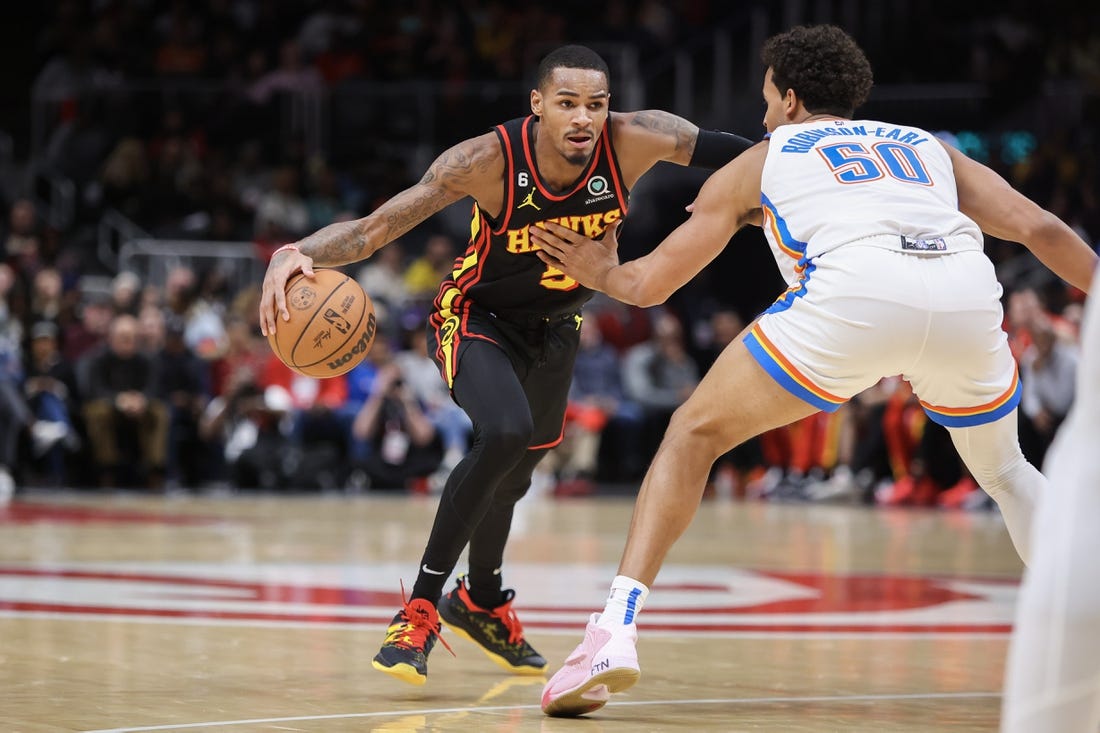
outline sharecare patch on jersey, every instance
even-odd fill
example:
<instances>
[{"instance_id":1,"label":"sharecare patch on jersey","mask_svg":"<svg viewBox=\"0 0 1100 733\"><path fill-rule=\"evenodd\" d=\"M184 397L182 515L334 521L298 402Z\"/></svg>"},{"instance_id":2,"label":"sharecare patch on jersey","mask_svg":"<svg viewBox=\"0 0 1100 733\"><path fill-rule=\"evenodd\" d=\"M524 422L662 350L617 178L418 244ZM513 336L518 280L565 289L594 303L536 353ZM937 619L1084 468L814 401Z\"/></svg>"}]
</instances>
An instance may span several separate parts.
<instances>
[{"instance_id":1,"label":"sharecare patch on jersey","mask_svg":"<svg viewBox=\"0 0 1100 733\"><path fill-rule=\"evenodd\" d=\"M900 237L903 250L918 251L946 251L947 244L944 238L927 239L911 239L903 235Z\"/></svg>"}]
</instances>

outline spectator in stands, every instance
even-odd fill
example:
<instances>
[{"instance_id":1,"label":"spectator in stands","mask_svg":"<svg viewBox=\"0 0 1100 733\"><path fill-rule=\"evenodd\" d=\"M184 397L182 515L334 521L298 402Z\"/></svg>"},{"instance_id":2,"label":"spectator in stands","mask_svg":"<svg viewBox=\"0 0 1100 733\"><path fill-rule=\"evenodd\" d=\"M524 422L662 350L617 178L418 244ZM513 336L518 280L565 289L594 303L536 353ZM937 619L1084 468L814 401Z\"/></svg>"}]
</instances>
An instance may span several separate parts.
<instances>
[{"instance_id":1,"label":"spectator in stands","mask_svg":"<svg viewBox=\"0 0 1100 733\"><path fill-rule=\"evenodd\" d=\"M358 272L356 279L375 304L379 322L386 322L388 315L400 313L409 298L409 292L404 279L404 260L403 243L399 240L390 243L365 262Z\"/></svg>"},{"instance_id":2,"label":"spectator in stands","mask_svg":"<svg viewBox=\"0 0 1100 733\"><path fill-rule=\"evenodd\" d=\"M1065 319L1053 313L1045 306L1039 293L1034 287L1022 286L1012 290L1008 296L1008 305L1005 318L1009 341L1013 354L1019 362L1033 341L1032 329L1037 325L1045 323L1051 327L1058 338L1071 342L1076 342L1076 327Z\"/></svg>"},{"instance_id":3,"label":"spectator in stands","mask_svg":"<svg viewBox=\"0 0 1100 733\"><path fill-rule=\"evenodd\" d=\"M641 449L644 455L654 455L674 411L687 399L699 382L698 367L686 351L682 326L678 318L666 311L655 319L653 338L632 348L625 355L622 366L624 391L627 397L641 406L643 413L643 434Z\"/></svg>"},{"instance_id":4,"label":"spectator in stands","mask_svg":"<svg viewBox=\"0 0 1100 733\"><path fill-rule=\"evenodd\" d=\"M1020 357L1022 393L1020 408L1020 443L1026 457L1035 465L1041 465L1057 430L1068 413L1075 397L1077 368L1079 355L1077 344L1058 338L1051 319L1038 312L1028 324L1032 342Z\"/></svg>"},{"instance_id":5,"label":"spectator in stands","mask_svg":"<svg viewBox=\"0 0 1100 733\"><path fill-rule=\"evenodd\" d=\"M282 166L276 171L272 183L272 189L262 195L257 203L255 218L255 235L258 241L282 242L295 240L309 230L309 211L298 190L299 184L297 171L292 166Z\"/></svg>"},{"instance_id":6,"label":"spectator in stands","mask_svg":"<svg viewBox=\"0 0 1100 733\"><path fill-rule=\"evenodd\" d=\"M150 166L144 142L139 138L131 136L120 139L105 160L100 175L100 182L103 187L103 200L105 205L116 209L128 217L137 221L145 220L147 190L150 174Z\"/></svg>"},{"instance_id":7,"label":"spectator in stands","mask_svg":"<svg viewBox=\"0 0 1100 733\"><path fill-rule=\"evenodd\" d=\"M24 389L28 405L38 421L52 426L49 430L61 436L53 446L39 437L35 445L35 463L41 465L50 486L65 486L67 482L67 455L81 447L74 418L79 412L80 399L75 372L70 364L62 360L58 342L59 329L52 321L38 321L30 331L30 347L26 362ZM39 436L45 428L38 428Z\"/></svg>"},{"instance_id":8,"label":"spectator in stands","mask_svg":"<svg viewBox=\"0 0 1100 733\"><path fill-rule=\"evenodd\" d=\"M76 317L63 324L61 340L64 360L75 364L89 354L96 352L105 341L113 315L109 296L102 293L91 292L83 294L75 309Z\"/></svg>"},{"instance_id":9,"label":"spectator in stands","mask_svg":"<svg viewBox=\"0 0 1100 733\"><path fill-rule=\"evenodd\" d=\"M371 449L363 469L369 478L371 487L385 489L404 488L421 493L428 491L427 477L439 467L443 454L442 440L432 423L424 413L411 388L405 383L399 366L392 362L380 368L369 397L355 418L352 429L356 439L369 441Z\"/></svg>"},{"instance_id":10,"label":"spectator in stands","mask_svg":"<svg viewBox=\"0 0 1100 733\"><path fill-rule=\"evenodd\" d=\"M67 108L66 118L52 131L42 156L45 167L53 173L60 174L70 180L81 195L86 194L85 185L97 179L102 163L112 146L113 133L104 117L102 99L94 96L85 96Z\"/></svg>"},{"instance_id":11,"label":"spectator in stands","mask_svg":"<svg viewBox=\"0 0 1100 733\"><path fill-rule=\"evenodd\" d=\"M225 395L230 383L238 383L242 378L237 375L241 372L246 373L246 380L257 381L270 355L270 347L259 335L254 323L239 316L233 315L227 319L226 326L227 346L225 352L211 364L211 393L216 396Z\"/></svg>"},{"instance_id":12,"label":"spectator in stands","mask_svg":"<svg viewBox=\"0 0 1100 733\"><path fill-rule=\"evenodd\" d=\"M760 480L765 472L764 461L760 435L737 446L716 461L708 481L708 489L722 496L745 496L749 482ZM733 310L721 307L714 310L701 329L697 329L697 336L701 336L693 351L693 356L700 369L700 373L706 373L721 353L740 333L745 326L743 319ZM759 493L764 494L773 487L759 486Z\"/></svg>"},{"instance_id":13,"label":"spectator in stands","mask_svg":"<svg viewBox=\"0 0 1100 733\"><path fill-rule=\"evenodd\" d=\"M607 298L604 294L597 293L592 302L591 309L599 326L604 341L615 349L617 353L624 354L631 348L647 341L652 337L653 326L649 313L644 309Z\"/></svg>"},{"instance_id":14,"label":"spectator in stands","mask_svg":"<svg viewBox=\"0 0 1100 733\"><path fill-rule=\"evenodd\" d=\"M47 321L56 322L61 315L63 307L63 284L61 276L57 269L52 267L46 267L35 273L32 287L30 307L30 314L33 321Z\"/></svg>"},{"instance_id":15,"label":"spectator in stands","mask_svg":"<svg viewBox=\"0 0 1100 733\"><path fill-rule=\"evenodd\" d=\"M166 276L164 288L164 305L170 313L186 317L187 312L191 306L195 297L197 286L195 274L191 268L183 266L171 267Z\"/></svg>"},{"instance_id":16,"label":"spectator in stands","mask_svg":"<svg viewBox=\"0 0 1100 733\"><path fill-rule=\"evenodd\" d=\"M928 505L934 502L938 489L928 473L924 453L921 449L922 440L928 420L909 383L901 379L884 380L888 394L882 420L884 443L890 463L893 482L885 483L878 487L874 498L881 504L890 505L916 504Z\"/></svg>"},{"instance_id":17,"label":"spectator in stands","mask_svg":"<svg viewBox=\"0 0 1100 733\"><path fill-rule=\"evenodd\" d=\"M441 283L453 270L456 251L455 243L450 236L443 234L435 234L428 238L423 255L415 259L406 270L404 280L410 298L422 301L429 301L435 297Z\"/></svg>"},{"instance_id":18,"label":"spectator in stands","mask_svg":"<svg viewBox=\"0 0 1100 733\"><path fill-rule=\"evenodd\" d=\"M323 160L311 161L309 183L309 194L305 202L308 213L308 230L312 231L334 222L345 209L341 200L336 174Z\"/></svg>"},{"instance_id":19,"label":"spectator in stands","mask_svg":"<svg viewBox=\"0 0 1100 733\"><path fill-rule=\"evenodd\" d=\"M185 323L185 342L192 351L203 359L214 359L225 351L226 343L225 327L217 304L201 296L199 285L195 272L190 267L180 266L170 270L166 278L165 291L165 303L169 316L173 315L183 318Z\"/></svg>"},{"instance_id":20,"label":"spectator in stands","mask_svg":"<svg viewBox=\"0 0 1100 733\"><path fill-rule=\"evenodd\" d=\"M154 305L143 305L138 314L138 350L152 357L158 355L164 347L166 336L166 319L164 310Z\"/></svg>"},{"instance_id":21,"label":"spectator in stands","mask_svg":"<svg viewBox=\"0 0 1100 733\"><path fill-rule=\"evenodd\" d=\"M468 452L472 436L473 426L469 416L452 398L435 362L428 354L426 331L422 326L406 330L405 337L408 348L396 354L394 360L401 370L402 377L442 440L443 448L443 459L433 477L433 488L441 488L450 472ZM381 251L383 252L392 247L392 243Z\"/></svg>"},{"instance_id":22,"label":"spectator in stands","mask_svg":"<svg viewBox=\"0 0 1100 733\"><path fill-rule=\"evenodd\" d=\"M852 474L859 501L865 504L872 504L876 501L875 490L881 482L885 486L893 483L893 472L886 440L884 425L884 417L891 395L896 388L897 377L881 381L857 396L850 402L851 426L853 445L847 466ZM823 498L830 498L831 490L825 489L820 492Z\"/></svg>"},{"instance_id":23,"label":"spectator in stands","mask_svg":"<svg viewBox=\"0 0 1100 733\"><path fill-rule=\"evenodd\" d=\"M159 489L163 485L167 449L168 411L164 403L157 398L157 377L153 360L137 350L137 321L132 315L120 315L111 322L106 350L92 357L88 367L88 381L84 415L100 486L114 486L119 480L145 481L150 488ZM138 447L138 456L127 456L122 449L134 445ZM136 458L137 475L127 475Z\"/></svg>"},{"instance_id":24,"label":"spectator in stands","mask_svg":"<svg viewBox=\"0 0 1100 733\"><path fill-rule=\"evenodd\" d=\"M599 470L597 459L602 455L608 465L603 472L605 478L619 481L634 480L640 473L648 456L640 450L643 421L642 410L638 404L625 398L619 358L613 349L603 341L602 333L596 319L586 312L581 328L579 349L576 359L566 416L566 428L563 444L550 453L552 463L542 467L555 470L558 481L554 494L567 495L590 493Z\"/></svg>"},{"instance_id":25,"label":"spectator in stands","mask_svg":"<svg viewBox=\"0 0 1100 733\"><path fill-rule=\"evenodd\" d=\"M287 485L302 489L306 488L325 489L335 488L343 482L345 470L343 459L346 453L347 435L339 413L348 398L347 376L319 379L298 374L285 365L274 353L269 350L267 359L260 377L260 386L264 391L265 404L287 413L290 424L290 437L296 457L294 466L285 468L285 479Z\"/></svg>"},{"instance_id":26,"label":"spectator in stands","mask_svg":"<svg viewBox=\"0 0 1100 733\"><path fill-rule=\"evenodd\" d=\"M262 196L272 185L272 170L265 164L263 143L256 139L250 139L240 144L232 170L231 189L236 199L245 210L254 214Z\"/></svg>"},{"instance_id":27,"label":"spectator in stands","mask_svg":"<svg viewBox=\"0 0 1100 733\"><path fill-rule=\"evenodd\" d=\"M283 489L290 487L288 458L292 456L291 443L279 427L288 403L275 395L267 396L250 370L242 369L230 372L223 392L209 402L200 420L199 436L210 449L213 465L209 477L216 480L226 478L237 488Z\"/></svg>"},{"instance_id":28,"label":"spectator in stands","mask_svg":"<svg viewBox=\"0 0 1100 733\"><path fill-rule=\"evenodd\" d=\"M14 273L5 265L0 265L0 506L9 501L15 490L13 475L19 471L18 451L19 441L25 430L30 432L35 456L41 456L66 437L68 432L63 424L36 419L24 396L24 375L21 344L22 326L11 314L7 307L6 296L14 279Z\"/></svg>"},{"instance_id":29,"label":"spectator in stands","mask_svg":"<svg viewBox=\"0 0 1100 733\"><path fill-rule=\"evenodd\" d=\"M165 336L163 345L153 358L158 387L158 396L168 408L168 420L166 478L172 485L196 486L204 479L199 434L199 420L209 399L209 367L190 350L184 341L185 325L177 315L165 323Z\"/></svg>"},{"instance_id":30,"label":"spectator in stands","mask_svg":"<svg viewBox=\"0 0 1100 733\"><path fill-rule=\"evenodd\" d=\"M743 319L734 311L724 308L718 308L711 313L709 317L697 331L698 342L693 350L693 356L696 360L701 371L706 372L722 352L739 334L745 326Z\"/></svg>"},{"instance_id":31,"label":"spectator in stands","mask_svg":"<svg viewBox=\"0 0 1100 733\"><path fill-rule=\"evenodd\" d=\"M352 488L363 488L368 482L366 475L362 470L372 450L372 445L368 439L358 436L352 428L357 416L375 387L380 369L393 361L393 356L389 341L385 336L378 335L367 357L345 375L347 387L345 400L333 411L340 424L340 432L346 436L346 452L342 457L346 459L349 476L348 484Z\"/></svg>"},{"instance_id":32,"label":"spectator in stands","mask_svg":"<svg viewBox=\"0 0 1100 733\"><path fill-rule=\"evenodd\" d=\"M18 263L29 256L37 257L40 244L40 234L35 205L31 200L23 198L16 201L10 209L8 226L4 238L3 256L5 260Z\"/></svg>"},{"instance_id":33,"label":"spectator in stands","mask_svg":"<svg viewBox=\"0 0 1100 733\"><path fill-rule=\"evenodd\" d=\"M121 314L137 315L140 303L141 287L141 280L135 273L128 271L122 271L117 274L112 281L111 288L111 295L112 307L116 315Z\"/></svg>"},{"instance_id":34,"label":"spectator in stands","mask_svg":"<svg viewBox=\"0 0 1100 733\"><path fill-rule=\"evenodd\" d=\"M765 458L770 466L778 469L756 486L762 497L776 501L799 501L813 498L810 490L821 482L826 472L834 467L839 429L845 419L845 415L819 412L787 425L767 431L759 436L761 456Z\"/></svg>"}]
</instances>

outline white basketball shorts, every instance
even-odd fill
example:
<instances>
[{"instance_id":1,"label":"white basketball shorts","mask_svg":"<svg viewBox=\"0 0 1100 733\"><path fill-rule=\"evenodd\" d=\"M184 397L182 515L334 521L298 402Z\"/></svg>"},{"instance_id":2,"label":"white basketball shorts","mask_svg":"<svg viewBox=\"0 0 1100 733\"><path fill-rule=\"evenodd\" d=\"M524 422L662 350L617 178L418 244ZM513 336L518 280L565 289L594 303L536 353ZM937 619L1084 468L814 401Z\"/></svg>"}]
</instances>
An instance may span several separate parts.
<instances>
[{"instance_id":1,"label":"white basketball shorts","mask_svg":"<svg viewBox=\"0 0 1100 733\"><path fill-rule=\"evenodd\" d=\"M940 254L910 253L859 242L845 245L807 262L802 278L761 315L743 341L763 368L788 391L824 411L835 411L842 403L888 376L901 375L909 381L931 420L948 427L966 427L994 421L1011 412L1020 402L1018 370L1002 327L1001 288L989 259L980 250Z\"/></svg>"}]
</instances>

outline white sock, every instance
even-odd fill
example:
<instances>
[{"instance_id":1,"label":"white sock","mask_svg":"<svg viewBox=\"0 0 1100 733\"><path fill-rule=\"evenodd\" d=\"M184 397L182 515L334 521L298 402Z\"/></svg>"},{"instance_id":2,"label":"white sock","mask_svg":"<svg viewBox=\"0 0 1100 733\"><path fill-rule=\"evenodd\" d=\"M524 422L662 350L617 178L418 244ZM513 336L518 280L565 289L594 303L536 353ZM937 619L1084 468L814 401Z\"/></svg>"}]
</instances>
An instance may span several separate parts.
<instances>
[{"instance_id":1,"label":"white sock","mask_svg":"<svg viewBox=\"0 0 1100 733\"><path fill-rule=\"evenodd\" d=\"M638 613L641 611L649 592L648 587L640 582L629 577L620 575L614 578L604 610L596 625L607 628L619 627L634 623Z\"/></svg>"}]
</instances>

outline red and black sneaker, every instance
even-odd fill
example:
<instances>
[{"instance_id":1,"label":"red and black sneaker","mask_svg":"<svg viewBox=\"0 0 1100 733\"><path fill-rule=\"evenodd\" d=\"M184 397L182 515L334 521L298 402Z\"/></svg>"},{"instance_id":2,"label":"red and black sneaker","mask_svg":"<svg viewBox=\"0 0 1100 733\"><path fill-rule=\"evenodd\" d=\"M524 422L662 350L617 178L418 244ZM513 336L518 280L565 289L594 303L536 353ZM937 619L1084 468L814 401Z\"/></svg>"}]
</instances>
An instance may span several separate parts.
<instances>
[{"instance_id":1,"label":"red and black sneaker","mask_svg":"<svg viewBox=\"0 0 1100 733\"><path fill-rule=\"evenodd\" d=\"M512 607L515 594L511 589L504 591L504 602L492 609L482 609L471 600L464 577L459 577L456 587L439 601L438 613L443 622L457 634L479 645L492 661L509 671L518 674L542 675L547 666L547 661L533 649L524 637L522 627Z\"/></svg>"},{"instance_id":2,"label":"red and black sneaker","mask_svg":"<svg viewBox=\"0 0 1100 733\"><path fill-rule=\"evenodd\" d=\"M440 637L440 624L436 608L427 600L418 598L406 602L403 609L397 613L387 630L387 635L380 650L373 659L372 667L413 685L424 685L427 675L427 657L438 638L449 651L453 652L447 642Z\"/></svg>"}]
</instances>

